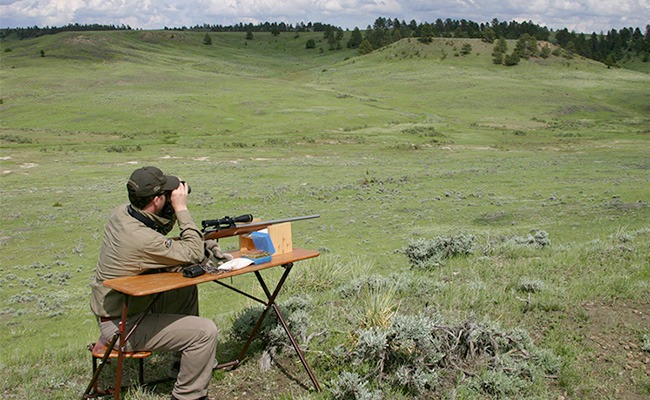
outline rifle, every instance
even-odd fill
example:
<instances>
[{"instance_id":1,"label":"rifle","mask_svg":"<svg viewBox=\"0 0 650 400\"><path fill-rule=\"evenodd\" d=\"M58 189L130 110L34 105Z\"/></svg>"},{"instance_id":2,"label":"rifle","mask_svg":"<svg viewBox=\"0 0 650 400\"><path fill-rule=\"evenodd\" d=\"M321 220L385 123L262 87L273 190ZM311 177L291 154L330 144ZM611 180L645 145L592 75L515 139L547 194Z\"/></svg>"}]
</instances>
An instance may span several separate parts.
<instances>
[{"instance_id":1,"label":"rifle","mask_svg":"<svg viewBox=\"0 0 650 400\"><path fill-rule=\"evenodd\" d=\"M202 220L202 224L204 235L204 240L210 240L239 235L264 229L272 225L286 222L290 222L317 218L321 216L319 214L264 221L252 222L253 217L250 213L232 218L228 217L214 220Z\"/></svg>"}]
</instances>

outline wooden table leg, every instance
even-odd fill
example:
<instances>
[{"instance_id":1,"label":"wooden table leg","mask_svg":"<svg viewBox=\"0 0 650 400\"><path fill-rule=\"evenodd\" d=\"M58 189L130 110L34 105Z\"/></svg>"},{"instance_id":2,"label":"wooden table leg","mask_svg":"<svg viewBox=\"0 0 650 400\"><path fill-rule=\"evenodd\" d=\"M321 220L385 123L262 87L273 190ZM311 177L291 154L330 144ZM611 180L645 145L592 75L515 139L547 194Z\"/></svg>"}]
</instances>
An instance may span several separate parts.
<instances>
[{"instance_id":1,"label":"wooden table leg","mask_svg":"<svg viewBox=\"0 0 650 400\"><path fill-rule=\"evenodd\" d=\"M117 350L118 353L114 393L114 399L119 400L120 398L121 385L123 369L124 359L124 354L126 343L126 323L128 312L128 296L126 296L123 303L121 319L119 325L119 336L120 334L119 344Z\"/></svg>"}]
</instances>

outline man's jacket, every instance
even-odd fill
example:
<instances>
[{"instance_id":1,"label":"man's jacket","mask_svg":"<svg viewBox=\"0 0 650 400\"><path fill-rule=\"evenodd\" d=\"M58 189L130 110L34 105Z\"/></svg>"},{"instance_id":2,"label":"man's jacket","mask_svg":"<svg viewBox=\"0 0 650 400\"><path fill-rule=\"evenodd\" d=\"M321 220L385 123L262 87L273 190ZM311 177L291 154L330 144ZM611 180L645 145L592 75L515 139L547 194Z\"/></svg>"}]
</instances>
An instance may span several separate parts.
<instances>
[{"instance_id":1,"label":"man's jacket","mask_svg":"<svg viewBox=\"0 0 650 400\"><path fill-rule=\"evenodd\" d=\"M188 210L181 211L176 214L178 225L181 231L179 239L173 240L147 226L128 213L128 205L123 205L114 209L105 227L103 242L98 261L95 275L91 281L91 309L97 317L117 318L121 316L123 300L125 295L103 286L102 282L109 279L142 274L164 268L182 266L201 262L204 257L204 245L203 236L194 223ZM153 296L129 297L129 316L145 311ZM161 218L152 214L140 211L145 216L160 220Z\"/></svg>"}]
</instances>

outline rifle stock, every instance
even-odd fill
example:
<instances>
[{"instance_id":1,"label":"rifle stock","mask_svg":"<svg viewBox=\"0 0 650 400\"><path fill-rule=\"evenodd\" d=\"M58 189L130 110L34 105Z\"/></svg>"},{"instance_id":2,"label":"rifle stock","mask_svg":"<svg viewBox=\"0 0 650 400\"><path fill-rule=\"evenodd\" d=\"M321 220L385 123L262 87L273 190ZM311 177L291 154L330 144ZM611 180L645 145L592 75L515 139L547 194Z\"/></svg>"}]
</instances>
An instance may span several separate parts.
<instances>
[{"instance_id":1,"label":"rifle stock","mask_svg":"<svg viewBox=\"0 0 650 400\"><path fill-rule=\"evenodd\" d=\"M218 228L204 232L204 240L210 240L234 236L245 234L264 229L272 225L281 223L298 221L302 220L318 218L321 215L316 214L314 215L294 217L282 219L263 221L241 224L237 224L233 227L223 228Z\"/></svg>"}]
</instances>

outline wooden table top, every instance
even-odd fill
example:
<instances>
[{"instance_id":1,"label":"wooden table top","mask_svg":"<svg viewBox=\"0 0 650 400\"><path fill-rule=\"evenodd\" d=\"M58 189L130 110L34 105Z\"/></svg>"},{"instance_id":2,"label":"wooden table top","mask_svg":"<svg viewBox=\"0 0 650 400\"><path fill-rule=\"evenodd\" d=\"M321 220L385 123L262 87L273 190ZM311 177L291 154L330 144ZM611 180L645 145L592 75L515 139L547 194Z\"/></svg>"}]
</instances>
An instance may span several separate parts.
<instances>
[{"instance_id":1,"label":"wooden table top","mask_svg":"<svg viewBox=\"0 0 650 400\"><path fill-rule=\"evenodd\" d=\"M270 262L256 265L252 264L238 270L225 272L217 275L208 273L202 275L194 278L184 278L181 272L166 272L147 274L117 278L104 281L104 286L132 296L143 296L157 293L180 288L210 281L218 280L230 277L271 268L277 266L316 257L321 253L316 251L296 248L291 252L273 256ZM239 256L238 252L232 252L235 257Z\"/></svg>"}]
</instances>

